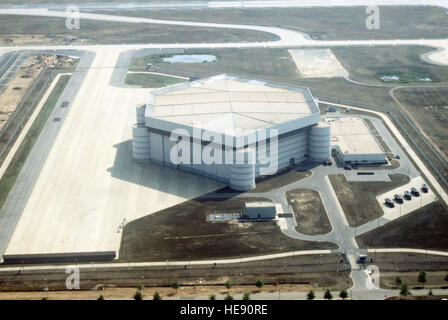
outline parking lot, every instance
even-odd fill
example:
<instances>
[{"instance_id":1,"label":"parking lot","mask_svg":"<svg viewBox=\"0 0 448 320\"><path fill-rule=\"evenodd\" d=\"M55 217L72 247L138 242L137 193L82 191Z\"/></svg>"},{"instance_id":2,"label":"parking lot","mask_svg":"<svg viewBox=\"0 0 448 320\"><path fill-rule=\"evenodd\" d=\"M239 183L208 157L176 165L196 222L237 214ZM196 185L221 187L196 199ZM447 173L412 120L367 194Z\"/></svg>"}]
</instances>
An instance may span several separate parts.
<instances>
[{"instance_id":1,"label":"parking lot","mask_svg":"<svg viewBox=\"0 0 448 320\"><path fill-rule=\"evenodd\" d=\"M428 191L425 193L421 191L422 185L426 183L422 177L419 176L414 178L407 184L399 187L377 196L377 200L383 210L384 214L383 218L390 220L393 220L401 216L409 213L432 202L437 200L437 198L433 191L428 187ZM415 187L419 192L419 196L412 194L411 199L405 199L404 195L405 191L411 192L411 187ZM386 197L393 201L394 207L390 207L386 205L385 201ZM403 199L401 203L400 203L393 198L395 194L400 195Z\"/></svg>"}]
</instances>

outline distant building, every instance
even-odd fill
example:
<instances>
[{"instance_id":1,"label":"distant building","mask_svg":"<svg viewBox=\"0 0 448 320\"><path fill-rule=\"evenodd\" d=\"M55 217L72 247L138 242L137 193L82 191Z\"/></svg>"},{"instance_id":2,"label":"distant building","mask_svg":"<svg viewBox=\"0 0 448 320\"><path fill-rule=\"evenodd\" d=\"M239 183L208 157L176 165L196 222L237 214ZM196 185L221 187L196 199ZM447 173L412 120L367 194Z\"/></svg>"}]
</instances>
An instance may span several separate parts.
<instances>
[{"instance_id":1,"label":"distant building","mask_svg":"<svg viewBox=\"0 0 448 320\"><path fill-rule=\"evenodd\" d=\"M276 211L274 202L262 201L257 201L255 202L246 202L245 206L245 210L244 214L246 218L253 219L275 219L276 215Z\"/></svg>"}]
</instances>

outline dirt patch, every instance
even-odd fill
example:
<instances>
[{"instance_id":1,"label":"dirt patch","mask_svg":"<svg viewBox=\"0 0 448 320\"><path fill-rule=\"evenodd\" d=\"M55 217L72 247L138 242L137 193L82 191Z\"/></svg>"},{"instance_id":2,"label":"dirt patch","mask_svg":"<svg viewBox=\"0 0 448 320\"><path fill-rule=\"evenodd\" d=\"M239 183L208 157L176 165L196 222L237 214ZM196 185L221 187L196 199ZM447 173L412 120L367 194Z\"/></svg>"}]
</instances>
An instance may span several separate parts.
<instances>
[{"instance_id":1,"label":"dirt patch","mask_svg":"<svg viewBox=\"0 0 448 320\"><path fill-rule=\"evenodd\" d=\"M0 93L0 129L3 127L29 90L45 66L46 67L59 67L63 68L68 66L72 61L72 59L65 57L54 55L32 55L27 59L9 82L3 92Z\"/></svg>"},{"instance_id":2,"label":"dirt patch","mask_svg":"<svg viewBox=\"0 0 448 320\"><path fill-rule=\"evenodd\" d=\"M288 204L292 206L298 226L296 228L298 232L310 235L325 234L331 232L332 228L324 206L320 197L319 193L313 190L306 190L299 189L288 191L286 194Z\"/></svg>"},{"instance_id":3,"label":"dirt patch","mask_svg":"<svg viewBox=\"0 0 448 320\"><path fill-rule=\"evenodd\" d=\"M329 175L329 179L341 205L350 226L359 226L383 215L383 211L377 201L375 196L388 191L410 182L410 180L408 176L400 174L393 174L389 175L391 182L377 181L365 181L361 182L357 181L353 182L349 182L344 175L339 174L337 175Z\"/></svg>"},{"instance_id":4,"label":"dirt patch","mask_svg":"<svg viewBox=\"0 0 448 320\"><path fill-rule=\"evenodd\" d=\"M296 65L298 73L304 78L321 78L344 77L348 77L348 73L334 55L330 49L290 49L289 52Z\"/></svg>"}]
</instances>

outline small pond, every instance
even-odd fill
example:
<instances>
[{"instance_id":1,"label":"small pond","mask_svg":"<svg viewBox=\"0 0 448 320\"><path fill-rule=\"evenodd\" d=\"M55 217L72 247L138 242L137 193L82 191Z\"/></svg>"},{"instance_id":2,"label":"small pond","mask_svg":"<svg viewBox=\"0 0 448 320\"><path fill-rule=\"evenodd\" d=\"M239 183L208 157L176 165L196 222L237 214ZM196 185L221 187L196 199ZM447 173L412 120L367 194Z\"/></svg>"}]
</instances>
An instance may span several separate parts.
<instances>
[{"instance_id":1,"label":"small pond","mask_svg":"<svg viewBox=\"0 0 448 320\"><path fill-rule=\"evenodd\" d=\"M164 62L177 63L195 63L212 62L217 60L215 55L174 55L169 57L164 57L163 60Z\"/></svg>"}]
</instances>

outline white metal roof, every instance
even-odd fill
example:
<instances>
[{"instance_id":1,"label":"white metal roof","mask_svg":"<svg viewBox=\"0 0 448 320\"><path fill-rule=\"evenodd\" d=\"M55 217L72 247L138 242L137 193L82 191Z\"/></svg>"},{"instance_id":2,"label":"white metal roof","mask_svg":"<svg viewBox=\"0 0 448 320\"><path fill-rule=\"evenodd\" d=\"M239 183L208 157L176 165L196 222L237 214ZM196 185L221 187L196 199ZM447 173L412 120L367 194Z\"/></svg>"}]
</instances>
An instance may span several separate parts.
<instances>
[{"instance_id":1,"label":"white metal roof","mask_svg":"<svg viewBox=\"0 0 448 320\"><path fill-rule=\"evenodd\" d=\"M384 151L379 144L361 117L340 117L338 118L327 118L326 120L331 126L332 145L338 145L344 154L382 154Z\"/></svg>"},{"instance_id":2,"label":"white metal roof","mask_svg":"<svg viewBox=\"0 0 448 320\"><path fill-rule=\"evenodd\" d=\"M231 135L235 135L254 130L269 127L295 119L308 116L319 112L315 101L307 88L285 85L233 76L225 74L204 79L175 85L150 92L146 116L193 127L197 127Z\"/></svg>"}]
</instances>

